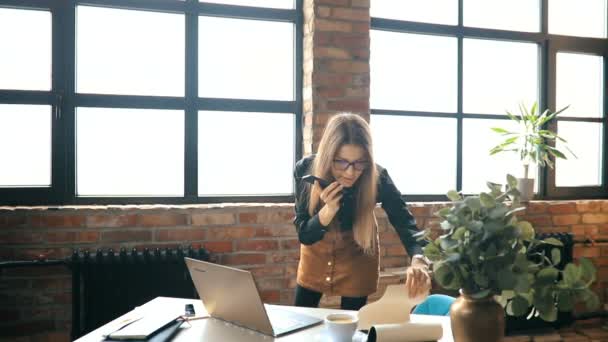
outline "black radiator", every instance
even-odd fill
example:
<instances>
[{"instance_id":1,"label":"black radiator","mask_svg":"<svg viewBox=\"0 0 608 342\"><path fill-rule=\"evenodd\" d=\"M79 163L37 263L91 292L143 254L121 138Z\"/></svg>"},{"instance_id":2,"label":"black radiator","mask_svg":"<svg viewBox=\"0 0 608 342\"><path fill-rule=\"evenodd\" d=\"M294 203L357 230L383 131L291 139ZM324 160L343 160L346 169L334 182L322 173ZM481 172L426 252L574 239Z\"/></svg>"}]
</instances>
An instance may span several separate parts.
<instances>
[{"instance_id":1,"label":"black radiator","mask_svg":"<svg viewBox=\"0 0 608 342\"><path fill-rule=\"evenodd\" d=\"M526 319L527 315L516 317L506 315L506 334L509 335L515 334L519 332L531 330L540 330L548 328L558 328L573 323L574 319L572 312L563 312L559 311L557 320L554 322L546 322L537 317ZM550 245L546 245L538 251L545 253L550 256L550 250L554 248L560 249L561 253L561 262L555 267L560 270L563 270L567 264L573 261L573 249L574 243L573 236L569 233L544 233L536 235L538 239L544 239L552 237L557 239L563 243L563 247L558 247Z\"/></svg>"},{"instance_id":2,"label":"black radiator","mask_svg":"<svg viewBox=\"0 0 608 342\"><path fill-rule=\"evenodd\" d=\"M189 298L198 298L197 294L184 261L184 256L201 260L209 260L208 253L203 249L179 249L160 249L139 251L122 249L117 253L110 249L106 251L98 250L93 253L86 251L74 251L68 264L72 270L73 279L72 294L73 317L72 324L72 338L75 339L87 333L158 296Z\"/></svg>"}]
</instances>

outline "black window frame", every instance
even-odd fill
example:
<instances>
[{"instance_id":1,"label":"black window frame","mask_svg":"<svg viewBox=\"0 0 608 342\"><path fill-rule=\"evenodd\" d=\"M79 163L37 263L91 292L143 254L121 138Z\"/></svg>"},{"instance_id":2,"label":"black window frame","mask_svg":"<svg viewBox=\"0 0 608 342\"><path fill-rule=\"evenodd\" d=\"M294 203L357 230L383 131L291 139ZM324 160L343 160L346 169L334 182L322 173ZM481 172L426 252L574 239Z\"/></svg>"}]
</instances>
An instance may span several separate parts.
<instances>
[{"instance_id":1,"label":"black window frame","mask_svg":"<svg viewBox=\"0 0 608 342\"><path fill-rule=\"evenodd\" d=\"M294 201L292 195L198 196L198 111L229 111L287 113L295 116L294 131L294 162L302 157L303 9L303 0L293 0L294 9L281 9L207 3L196 0L39 0L0 0L0 8L9 8L50 11L52 16L52 87L50 91L0 90L0 104L43 104L52 106L52 166L50 187L0 187L0 205L149 204L179 204L235 202L281 202ZM76 196L76 150L75 111L77 107L131 108L154 109L174 109L183 110L185 115L184 168L184 197L88 197ZM126 95L80 94L75 92L76 71L75 12L78 5L123 9L185 14L185 93L183 97ZM201 98L198 94L198 27L199 16L212 16L226 18L289 22L294 24L294 96L292 101L213 98Z\"/></svg>"},{"instance_id":2,"label":"black window frame","mask_svg":"<svg viewBox=\"0 0 608 342\"><path fill-rule=\"evenodd\" d=\"M458 25L450 25L426 23L371 17L371 30L453 37L457 38L457 51L458 55L457 70L457 108L456 113L427 112L400 110L388 110L380 108L371 108L371 121L373 126L373 115L385 115L448 118L456 118L457 124L456 189L462 189L463 171L463 119L495 119L510 120L505 114L493 114L463 113L463 40L467 38L519 42L536 43L539 47L539 108L555 108L555 87L556 52L590 53L603 56L604 67L603 74L603 117L598 119L569 118L565 115L558 120L603 122L602 185L594 187L555 187L555 170L548 167L538 169L537 178L539 191L534 198L538 200L569 199L589 199L608 198L608 120L607 112L608 108L608 39L565 36L548 33L548 0L539 0L540 10L540 32L528 32L481 28L464 26L463 19L464 0L458 0ZM407 189L401 189L409 201L446 201L445 195L429 194L407 194ZM552 120L547 126L556 129L556 121ZM374 52L370 51L372 57Z\"/></svg>"}]
</instances>

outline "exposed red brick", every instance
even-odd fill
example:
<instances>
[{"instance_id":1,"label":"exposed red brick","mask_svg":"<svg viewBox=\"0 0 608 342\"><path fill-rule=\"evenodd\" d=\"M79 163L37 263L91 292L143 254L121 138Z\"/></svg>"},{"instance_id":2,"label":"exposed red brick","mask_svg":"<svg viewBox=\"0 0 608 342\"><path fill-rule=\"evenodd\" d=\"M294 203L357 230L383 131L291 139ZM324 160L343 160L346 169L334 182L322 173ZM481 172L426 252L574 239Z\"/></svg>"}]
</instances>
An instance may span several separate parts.
<instances>
[{"instance_id":1,"label":"exposed red brick","mask_svg":"<svg viewBox=\"0 0 608 342\"><path fill-rule=\"evenodd\" d=\"M608 267L608 256L603 256L605 257L597 257L593 259L594 264L598 267Z\"/></svg>"},{"instance_id":2,"label":"exposed red brick","mask_svg":"<svg viewBox=\"0 0 608 342\"><path fill-rule=\"evenodd\" d=\"M580 222L580 216L577 214L569 214L565 215L555 215L552 217L553 223L554 224L559 226L564 225L571 225L576 224Z\"/></svg>"},{"instance_id":3,"label":"exposed red brick","mask_svg":"<svg viewBox=\"0 0 608 342\"><path fill-rule=\"evenodd\" d=\"M285 251L273 252L269 254L269 261L273 263L297 262L298 262L300 258L300 252L299 250L293 251L294 250L290 251Z\"/></svg>"},{"instance_id":4,"label":"exposed red brick","mask_svg":"<svg viewBox=\"0 0 608 342\"><path fill-rule=\"evenodd\" d=\"M319 31L343 32L353 32L353 25L349 22L337 21L321 19L315 19L315 29Z\"/></svg>"},{"instance_id":5,"label":"exposed red brick","mask_svg":"<svg viewBox=\"0 0 608 342\"><path fill-rule=\"evenodd\" d=\"M389 232L378 234L380 235L379 240L382 245L393 244L401 243L401 241L397 233L393 231L389 231Z\"/></svg>"},{"instance_id":6,"label":"exposed red brick","mask_svg":"<svg viewBox=\"0 0 608 342\"><path fill-rule=\"evenodd\" d=\"M597 223L608 223L608 213L604 213L598 214L588 213L590 214L583 214L582 218L582 222L584 223L588 223L592 224Z\"/></svg>"},{"instance_id":7,"label":"exposed red brick","mask_svg":"<svg viewBox=\"0 0 608 342\"><path fill-rule=\"evenodd\" d=\"M602 200L601 208L602 212L608 212L608 200L604 200L603 202Z\"/></svg>"},{"instance_id":8,"label":"exposed red brick","mask_svg":"<svg viewBox=\"0 0 608 342\"><path fill-rule=\"evenodd\" d=\"M525 209L526 214L528 214L532 215L545 213L547 212L548 204L545 202L543 202L532 201L527 203L526 210Z\"/></svg>"},{"instance_id":9,"label":"exposed red brick","mask_svg":"<svg viewBox=\"0 0 608 342\"><path fill-rule=\"evenodd\" d=\"M203 243L203 247L208 251L212 253L223 253L232 252L233 250L233 242L231 241L208 241Z\"/></svg>"},{"instance_id":10,"label":"exposed red brick","mask_svg":"<svg viewBox=\"0 0 608 342\"><path fill-rule=\"evenodd\" d=\"M390 257L391 256L403 256L407 255L406 251L402 244L399 244L395 245L391 245L386 247L386 255Z\"/></svg>"},{"instance_id":11,"label":"exposed red brick","mask_svg":"<svg viewBox=\"0 0 608 342\"><path fill-rule=\"evenodd\" d=\"M201 226L221 225L225 225L236 224L236 219L234 213L222 212L211 212L213 213L192 214L192 225Z\"/></svg>"},{"instance_id":12,"label":"exposed red brick","mask_svg":"<svg viewBox=\"0 0 608 342\"><path fill-rule=\"evenodd\" d=\"M576 245L575 246L573 252L573 254L574 258L578 258L582 257L591 258L598 257L601 255L601 251L599 247L582 246Z\"/></svg>"},{"instance_id":13,"label":"exposed red brick","mask_svg":"<svg viewBox=\"0 0 608 342\"><path fill-rule=\"evenodd\" d=\"M351 6L353 7L366 8L370 8L370 0L351 0Z\"/></svg>"},{"instance_id":14,"label":"exposed red brick","mask_svg":"<svg viewBox=\"0 0 608 342\"><path fill-rule=\"evenodd\" d=\"M265 291L260 291L260 295L263 302L268 303L279 303L280 301L280 291L276 290L267 290Z\"/></svg>"},{"instance_id":15,"label":"exposed red brick","mask_svg":"<svg viewBox=\"0 0 608 342\"><path fill-rule=\"evenodd\" d=\"M574 214L578 213L576 203L572 202L556 202L554 203L550 203L548 209L549 213L554 214Z\"/></svg>"},{"instance_id":16,"label":"exposed red brick","mask_svg":"<svg viewBox=\"0 0 608 342\"><path fill-rule=\"evenodd\" d=\"M284 288L285 280L284 278L280 277L276 277L274 278L256 278L255 280L256 284L258 287L258 289L262 291L267 290L280 290Z\"/></svg>"},{"instance_id":17,"label":"exposed red brick","mask_svg":"<svg viewBox=\"0 0 608 342\"><path fill-rule=\"evenodd\" d=\"M316 5L339 6L346 6L348 5L350 0L315 0L314 3Z\"/></svg>"},{"instance_id":18,"label":"exposed red brick","mask_svg":"<svg viewBox=\"0 0 608 342\"><path fill-rule=\"evenodd\" d=\"M432 216L432 214L429 206L409 206L409 208L408 208L410 211L416 218L421 217L428 217Z\"/></svg>"},{"instance_id":19,"label":"exposed red brick","mask_svg":"<svg viewBox=\"0 0 608 342\"><path fill-rule=\"evenodd\" d=\"M247 224L290 224L293 222L294 214L292 209L287 210L270 210L255 212L245 212L239 213L239 222Z\"/></svg>"},{"instance_id":20,"label":"exposed red brick","mask_svg":"<svg viewBox=\"0 0 608 342\"><path fill-rule=\"evenodd\" d=\"M338 8L338 7L333 9L331 13L331 17L342 20L355 21L359 21L370 22L370 15L369 10L365 9L360 9Z\"/></svg>"},{"instance_id":21,"label":"exposed red brick","mask_svg":"<svg viewBox=\"0 0 608 342\"><path fill-rule=\"evenodd\" d=\"M203 240L205 237L205 231L201 229L190 228L188 229L180 229L162 230L158 231L157 236L157 241L192 241Z\"/></svg>"},{"instance_id":22,"label":"exposed red brick","mask_svg":"<svg viewBox=\"0 0 608 342\"><path fill-rule=\"evenodd\" d=\"M206 230L207 240L222 240L243 239L252 238L255 234L256 230L251 227L232 227L229 226L225 227L217 227L207 228Z\"/></svg>"},{"instance_id":23,"label":"exposed red brick","mask_svg":"<svg viewBox=\"0 0 608 342\"><path fill-rule=\"evenodd\" d=\"M99 232L95 231L67 231L69 232L61 231L52 231L45 234L45 240L49 243L90 243L97 242L99 238Z\"/></svg>"},{"instance_id":24,"label":"exposed red brick","mask_svg":"<svg viewBox=\"0 0 608 342\"><path fill-rule=\"evenodd\" d=\"M266 255L259 253L243 253L241 254L232 254L222 255L220 258L222 264L229 265L241 265L262 264L266 264Z\"/></svg>"},{"instance_id":25,"label":"exposed red brick","mask_svg":"<svg viewBox=\"0 0 608 342\"><path fill-rule=\"evenodd\" d=\"M317 94L322 97L325 98L331 98L340 97L344 96L346 91L344 88L328 87L319 87L317 90ZM321 117L325 120L326 117Z\"/></svg>"},{"instance_id":26,"label":"exposed red brick","mask_svg":"<svg viewBox=\"0 0 608 342\"><path fill-rule=\"evenodd\" d=\"M123 214L121 215L115 214L113 215L92 215L86 217L86 226L98 228L99 227L109 228L126 227L132 227L136 226L137 222L137 216L134 214Z\"/></svg>"},{"instance_id":27,"label":"exposed red brick","mask_svg":"<svg viewBox=\"0 0 608 342\"><path fill-rule=\"evenodd\" d=\"M171 214L167 213L165 214L146 214L138 215L138 222L140 226L147 227L170 226L178 226L187 224L187 214Z\"/></svg>"},{"instance_id":28,"label":"exposed red brick","mask_svg":"<svg viewBox=\"0 0 608 342\"><path fill-rule=\"evenodd\" d=\"M315 58L328 58L343 59L347 59L351 58L351 53L347 50L335 47L329 46L319 46L315 48ZM350 83L351 77L347 75L326 75L315 73L313 76L313 83L316 85L342 85ZM344 76L341 78L337 77L339 76ZM328 76L334 76L332 78Z\"/></svg>"},{"instance_id":29,"label":"exposed red brick","mask_svg":"<svg viewBox=\"0 0 608 342\"><path fill-rule=\"evenodd\" d=\"M361 22L357 23L353 23L352 26L352 32L357 33L366 33L370 31L370 22Z\"/></svg>"},{"instance_id":30,"label":"exposed red brick","mask_svg":"<svg viewBox=\"0 0 608 342\"><path fill-rule=\"evenodd\" d=\"M552 223L551 216L547 215L536 215L532 216L527 216L523 219L529 222L535 227L540 226L538 227L546 226L550 226Z\"/></svg>"},{"instance_id":31,"label":"exposed red brick","mask_svg":"<svg viewBox=\"0 0 608 342\"><path fill-rule=\"evenodd\" d=\"M64 214L62 215L37 215L29 217L29 226L37 228L73 228L84 227L86 218L84 216L80 216L74 215Z\"/></svg>"},{"instance_id":32,"label":"exposed red brick","mask_svg":"<svg viewBox=\"0 0 608 342\"><path fill-rule=\"evenodd\" d=\"M589 212L600 212L601 210L602 205L602 201L595 200L593 201L578 201L576 204L578 212L584 213Z\"/></svg>"},{"instance_id":33,"label":"exposed red brick","mask_svg":"<svg viewBox=\"0 0 608 342\"><path fill-rule=\"evenodd\" d=\"M278 240L246 240L244 241L238 241L237 244L236 251L274 251L278 250Z\"/></svg>"},{"instance_id":34,"label":"exposed red brick","mask_svg":"<svg viewBox=\"0 0 608 342\"><path fill-rule=\"evenodd\" d=\"M353 80L353 76L348 74L342 74L320 73L314 73L313 76L313 81L315 85L320 86L343 86L350 85Z\"/></svg>"},{"instance_id":35,"label":"exposed red brick","mask_svg":"<svg viewBox=\"0 0 608 342\"><path fill-rule=\"evenodd\" d=\"M327 109L332 110L338 111L355 112L364 112L369 110L369 100L365 99L359 100L345 99L340 100L334 100L328 101L327 105Z\"/></svg>"},{"instance_id":36,"label":"exposed red brick","mask_svg":"<svg viewBox=\"0 0 608 342\"><path fill-rule=\"evenodd\" d=\"M267 264L263 266L256 266L252 267L248 266L242 268L251 272L256 279L264 277L280 276L284 276L284 266L278 266L270 264Z\"/></svg>"},{"instance_id":37,"label":"exposed red brick","mask_svg":"<svg viewBox=\"0 0 608 342\"><path fill-rule=\"evenodd\" d=\"M129 242L148 241L152 240L152 235L151 231L143 230L127 230L123 231L108 231L102 233L102 242Z\"/></svg>"},{"instance_id":38,"label":"exposed red brick","mask_svg":"<svg viewBox=\"0 0 608 342\"><path fill-rule=\"evenodd\" d=\"M16 232L10 232L0 233L0 244L5 244L9 245L14 244L29 244L42 242L42 234L29 231L18 231Z\"/></svg>"},{"instance_id":39,"label":"exposed red brick","mask_svg":"<svg viewBox=\"0 0 608 342\"><path fill-rule=\"evenodd\" d=\"M598 226L596 225L573 225L572 228L572 232L574 235L581 236L590 236L598 234L599 230Z\"/></svg>"},{"instance_id":40,"label":"exposed red brick","mask_svg":"<svg viewBox=\"0 0 608 342\"><path fill-rule=\"evenodd\" d=\"M267 227L257 228L255 232L255 237L297 237L297 231L293 225L287 225L285 226Z\"/></svg>"},{"instance_id":41,"label":"exposed red brick","mask_svg":"<svg viewBox=\"0 0 608 342\"><path fill-rule=\"evenodd\" d=\"M404 257L400 256L401 257L382 257L381 260L381 267L402 267L407 266L407 261Z\"/></svg>"},{"instance_id":42,"label":"exposed red brick","mask_svg":"<svg viewBox=\"0 0 608 342\"><path fill-rule=\"evenodd\" d=\"M300 246L300 243L298 239L285 239L287 240L282 240L280 241L281 249L286 250L295 249L299 250Z\"/></svg>"}]
</instances>

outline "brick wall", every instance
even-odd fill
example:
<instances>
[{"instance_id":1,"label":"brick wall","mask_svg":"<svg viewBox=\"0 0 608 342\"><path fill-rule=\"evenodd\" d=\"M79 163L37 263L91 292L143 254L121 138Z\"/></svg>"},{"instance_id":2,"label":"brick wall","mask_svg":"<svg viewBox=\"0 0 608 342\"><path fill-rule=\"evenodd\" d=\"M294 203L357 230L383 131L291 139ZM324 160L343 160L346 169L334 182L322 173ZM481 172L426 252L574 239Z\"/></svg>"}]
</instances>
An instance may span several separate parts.
<instances>
[{"instance_id":1,"label":"brick wall","mask_svg":"<svg viewBox=\"0 0 608 342\"><path fill-rule=\"evenodd\" d=\"M303 127L304 153L309 154L317 149L324 128L328 120L333 114L346 111L358 113L369 120L369 88L370 82L369 59L370 16L369 12L370 0L304 0L304 59L303 110L304 122Z\"/></svg>"},{"instance_id":2,"label":"brick wall","mask_svg":"<svg viewBox=\"0 0 608 342\"><path fill-rule=\"evenodd\" d=\"M292 204L239 205L108 207L76 207L52 210L46 208L0 209L0 255L2 260L19 260L36 258L39 254L51 259L68 257L73 248L147 248L199 245L209 250L216 262L252 271L265 302L291 304L300 249L292 222ZM5 269L0 276L0 339L11 335L31 335L16 340L68 340L71 314L71 278L69 272L58 266L46 268L23 268ZM531 202L524 217L533 222L540 232L572 232L579 239L608 239L608 200L589 201ZM383 269L406 266L408 261L405 251L383 211L378 209L380 226L382 265ZM599 243L595 245L576 244L574 252L575 257L585 256L591 258L598 268L598 281L594 287L604 302L608 300L600 289L608 288L608 243ZM410 207L421 227L437 227L439 220L431 215L445 203L411 203ZM376 299L387 284L402 282L400 277L383 271L381 281L381 290L371 298ZM322 306L337 306L339 298L323 298Z\"/></svg>"}]
</instances>

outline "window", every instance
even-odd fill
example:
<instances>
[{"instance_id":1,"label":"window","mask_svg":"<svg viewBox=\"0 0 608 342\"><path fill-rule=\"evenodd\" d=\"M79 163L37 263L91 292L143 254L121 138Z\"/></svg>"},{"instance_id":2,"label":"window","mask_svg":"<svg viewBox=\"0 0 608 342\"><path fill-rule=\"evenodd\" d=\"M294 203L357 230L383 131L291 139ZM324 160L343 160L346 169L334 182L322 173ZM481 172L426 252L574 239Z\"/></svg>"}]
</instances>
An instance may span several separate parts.
<instances>
[{"instance_id":1,"label":"window","mask_svg":"<svg viewBox=\"0 0 608 342\"><path fill-rule=\"evenodd\" d=\"M0 173L0 204L204 203L222 201L287 201L292 193L291 174L295 160L301 157L302 1L272 0L257 1L247 0L161 0L157 1L97 0L56 2L51 0L26 0L4 6L0 3L0 32L12 32L0 36L0 129L0 157L4 161Z\"/></svg>"},{"instance_id":2,"label":"window","mask_svg":"<svg viewBox=\"0 0 608 342\"><path fill-rule=\"evenodd\" d=\"M535 170L531 175L538 180L536 190L540 198L579 198L604 197L608 194L606 158L606 137L608 128L605 91L606 77L605 61L608 55L607 22L607 1L543 0L444 0L399 2L384 0L371 0L372 23L370 60L371 82L370 92L371 122L378 162L387 166L400 189L412 200L442 200L448 189L457 189L469 194L486 190L486 181L505 183L505 173L523 177L523 167L517 155L500 154L490 157L489 150L502 138L490 130L491 126L507 128L515 124L504 114L507 110L516 112L520 102L529 105L538 100L541 108L556 110L569 104L569 109L547 125L565 139L577 158L556 161L555 169ZM562 142L557 141L557 149L566 149Z\"/></svg>"}]
</instances>

